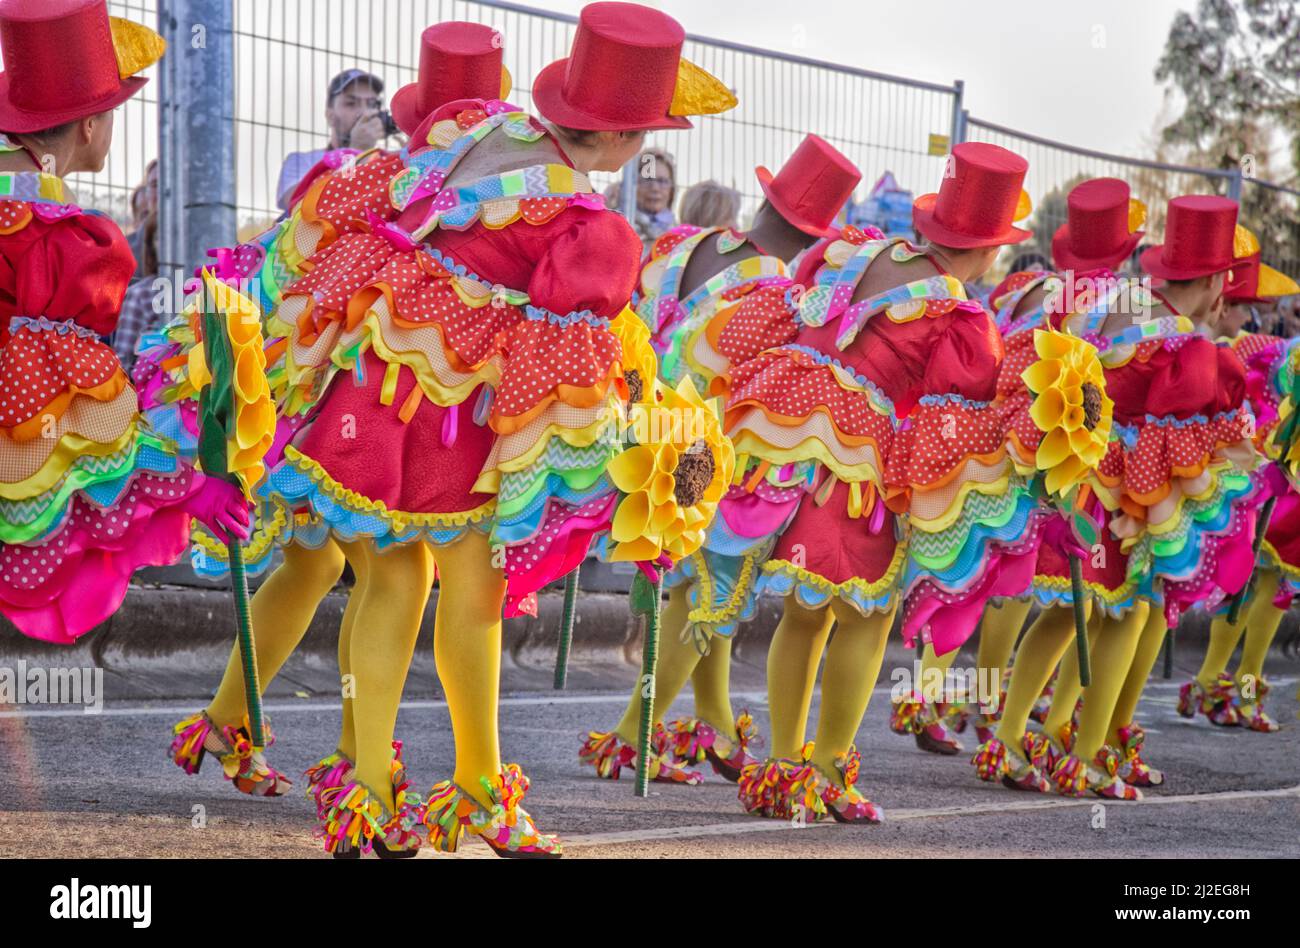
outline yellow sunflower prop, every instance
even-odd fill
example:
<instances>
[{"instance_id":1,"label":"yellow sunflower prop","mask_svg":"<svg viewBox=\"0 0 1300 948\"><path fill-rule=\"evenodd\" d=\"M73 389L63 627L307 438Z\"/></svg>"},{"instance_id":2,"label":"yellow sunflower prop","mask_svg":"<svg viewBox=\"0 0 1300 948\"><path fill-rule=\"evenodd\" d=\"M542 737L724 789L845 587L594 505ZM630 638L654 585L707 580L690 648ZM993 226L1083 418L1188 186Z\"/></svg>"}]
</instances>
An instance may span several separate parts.
<instances>
[{"instance_id":1,"label":"yellow sunflower prop","mask_svg":"<svg viewBox=\"0 0 1300 948\"><path fill-rule=\"evenodd\" d=\"M267 378L259 309L255 303L205 270L203 274L205 289L202 300L214 310L200 318L213 320L206 327L218 330L219 337L189 351L189 380L197 390L205 388L220 402L209 411L224 440L224 456L218 458L211 444L201 445L200 456L206 470L234 475L248 498L264 474L263 458L273 442L276 425L276 415ZM220 392L213 392L213 376L209 364L210 350L221 353Z\"/></svg>"},{"instance_id":2,"label":"yellow sunflower prop","mask_svg":"<svg viewBox=\"0 0 1300 948\"><path fill-rule=\"evenodd\" d=\"M1105 456L1113 422L1113 401L1106 395L1103 370L1096 348L1085 341L1067 333L1051 330L1035 330L1034 343L1039 359L1022 373L1022 379L1036 396L1030 410L1033 421L1044 434L1037 451L1036 466L1046 473L1045 488L1049 494L1063 495L1082 482Z\"/></svg>"},{"instance_id":3,"label":"yellow sunflower prop","mask_svg":"<svg viewBox=\"0 0 1300 948\"><path fill-rule=\"evenodd\" d=\"M626 306L611 322L610 329L619 340L622 348L621 362L631 404L639 404L647 402L654 392L653 380L657 377L657 357L650 343L650 330L636 313Z\"/></svg>"},{"instance_id":4,"label":"yellow sunflower prop","mask_svg":"<svg viewBox=\"0 0 1300 948\"><path fill-rule=\"evenodd\" d=\"M702 399L688 376L673 390L657 385L653 403L634 406L629 419L629 431L636 441L609 464L609 474L615 486L625 495L616 509L610 534L613 545L611 558L616 561L656 561L665 553L674 563L698 550L733 475L735 460L733 446L723 434L716 409Z\"/></svg>"}]
</instances>

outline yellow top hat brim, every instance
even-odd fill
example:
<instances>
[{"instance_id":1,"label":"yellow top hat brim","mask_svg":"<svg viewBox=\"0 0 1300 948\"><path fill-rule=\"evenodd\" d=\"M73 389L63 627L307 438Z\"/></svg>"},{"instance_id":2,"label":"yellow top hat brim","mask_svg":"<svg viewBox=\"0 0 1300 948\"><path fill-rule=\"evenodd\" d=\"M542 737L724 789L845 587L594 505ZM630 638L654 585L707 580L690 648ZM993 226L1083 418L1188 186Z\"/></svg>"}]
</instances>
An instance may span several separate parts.
<instances>
[{"instance_id":1,"label":"yellow top hat brim","mask_svg":"<svg viewBox=\"0 0 1300 948\"><path fill-rule=\"evenodd\" d=\"M1032 201L1028 193L1022 189L1018 198L1017 206L1014 212L1013 222L1018 222L1022 221L1032 213L1033 209Z\"/></svg>"},{"instance_id":2,"label":"yellow top hat brim","mask_svg":"<svg viewBox=\"0 0 1300 948\"><path fill-rule=\"evenodd\" d=\"M1260 252L1260 245L1256 236L1247 228L1240 224L1236 224L1234 234L1233 256L1237 259L1244 259Z\"/></svg>"},{"instance_id":3,"label":"yellow top hat brim","mask_svg":"<svg viewBox=\"0 0 1300 948\"><path fill-rule=\"evenodd\" d=\"M1144 202L1136 198L1130 197L1129 201L1127 226L1130 234L1134 234L1144 226L1147 216L1147 208Z\"/></svg>"},{"instance_id":4,"label":"yellow top hat brim","mask_svg":"<svg viewBox=\"0 0 1300 948\"><path fill-rule=\"evenodd\" d=\"M1296 281L1277 270L1261 263L1257 288L1255 295L1259 297L1274 298L1300 293L1300 286Z\"/></svg>"},{"instance_id":5,"label":"yellow top hat brim","mask_svg":"<svg viewBox=\"0 0 1300 948\"><path fill-rule=\"evenodd\" d=\"M166 41L156 32L150 28L125 18L110 17L111 32L121 79L132 77L160 60L166 49Z\"/></svg>"},{"instance_id":6,"label":"yellow top hat brim","mask_svg":"<svg viewBox=\"0 0 1300 948\"><path fill-rule=\"evenodd\" d=\"M727 111L737 106L738 99L720 80L685 58L681 58L673 97L669 111L669 115L678 117L696 115L716 114Z\"/></svg>"}]
</instances>

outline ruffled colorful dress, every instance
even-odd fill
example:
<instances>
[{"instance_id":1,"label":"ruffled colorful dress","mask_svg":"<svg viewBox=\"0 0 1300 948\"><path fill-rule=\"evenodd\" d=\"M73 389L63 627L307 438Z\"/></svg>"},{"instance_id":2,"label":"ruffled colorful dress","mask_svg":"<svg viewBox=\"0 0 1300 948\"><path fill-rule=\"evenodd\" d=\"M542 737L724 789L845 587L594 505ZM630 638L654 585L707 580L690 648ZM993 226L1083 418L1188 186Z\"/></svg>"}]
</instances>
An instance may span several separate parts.
<instances>
[{"instance_id":1,"label":"ruffled colorful dress","mask_svg":"<svg viewBox=\"0 0 1300 948\"><path fill-rule=\"evenodd\" d=\"M1045 271L1023 271L1008 275L988 298L1004 340L1005 356L998 378L996 402L1006 427L1008 449L1019 471L1031 475L1043 433L1029 413L1035 398L1021 376L1038 359L1033 332L1040 329L1077 329L1086 317L1072 311L1077 308L1065 300L1066 275ZM1118 541L1105 526L1111 516L1095 497L1086 505L1092 517L1104 526L1099 532L1102 549L1081 562L1084 585L1092 595L1095 606L1109 615L1120 616L1136 603L1136 583L1128 581L1125 560ZM1042 545L1031 587L1025 592L1042 607L1069 606L1072 602L1069 564L1065 553L1053 544ZM1120 304L1117 277L1106 268L1073 274L1079 285L1103 288L1102 295L1088 300L1088 309L1098 318ZM1025 298L1040 292L1042 301L1022 309Z\"/></svg>"},{"instance_id":2,"label":"ruffled colorful dress","mask_svg":"<svg viewBox=\"0 0 1300 948\"><path fill-rule=\"evenodd\" d=\"M971 634L989 597L1019 593L1029 584L1044 517L1008 455L1002 419L992 403L1003 350L990 313L967 297L963 284L940 270L853 304L854 290L874 260L886 255L902 263L925 255L907 241L847 228L838 240L816 244L785 291L784 308L773 297L780 288L755 292L713 336L736 364L721 386L727 388L726 427L737 451L737 488L719 508L725 524L789 517L763 567L764 586L814 608L839 597L864 614L889 610L901 596L905 642L932 642L941 654L956 648ZM796 287L811 286L799 301ZM798 310L793 333L790 313Z\"/></svg>"},{"instance_id":3,"label":"ruffled colorful dress","mask_svg":"<svg viewBox=\"0 0 1300 948\"><path fill-rule=\"evenodd\" d=\"M102 339L113 330L134 265L133 255L119 228L108 218L72 204L60 178L33 172L0 175L0 609L25 635L53 642L70 643L112 614L122 602L131 574L140 567L173 563L188 546L190 519L185 506L202 481L177 455L174 445L151 430L138 411L137 397L112 349Z\"/></svg>"},{"instance_id":4,"label":"ruffled colorful dress","mask_svg":"<svg viewBox=\"0 0 1300 948\"><path fill-rule=\"evenodd\" d=\"M1247 398L1255 416L1255 445L1260 454L1271 462L1255 473L1261 500L1273 495L1277 499L1261 544L1257 568L1279 571L1281 579L1275 605L1286 610L1300 591L1300 496L1294 484L1288 481L1279 463L1279 450L1272 440L1279 421L1279 408L1284 398L1295 400L1293 372L1294 354L1300 342L1264 334L1241 332L1229 344L1245 366Z\"/></svg>"},{"instance_id":5,"label":"ruffled colorful dress","mask_svg":"<svg viewBox=\"0 0 1300 948\"><path fill-rule=\"evenodd\" d=\"M493 135L505 150L538 152L547 132L534 118L503 102L459 103L436 114L426 137L401 153L402 169L389 177L385 195L392 212L365 205L364 225L342 234L300 264L305 275L286 286L270 324L284 335L283 391L303 393L307 416L259 491L291 521L308 522L344 541L452 543L472 528L491 533L507 579L506 616L535 610L535 591L580 564L596 534L608 529L618 496L605 470L617 452L627 396L620 339L610 328L632 298L641 245L625 220L605 208L584 175L559 161L531 164L446 186L462 160Z\"/></svg>"},{"instance_id":6,"label":"ruffled colorful dress","mask_svg":"<svg viewBox=\"0 0 1300 948\"><path fill-rule=\"evenodd\" d=\"M702 228L683 224L656 238L642 267L634 308L651 331L651 344L659 358L659 375L671 388L689 374L699 391L707 392L712 379L726 369L704 337L705 329L718 313L734 309L744 297L758 287L786 280L788 268L781 259L762 253L741 257L738 253L748 242L757 249L745 236L729 228ZM716 234L714 248L719 255L737 254L735 262L682 296L682 278L695 250Z\"/></svg>"},{"instance_id":7,"label":"ruffled colorful dress","mask_svg":"<svg viewBox=\"0 0 1300 948\"><path fill-rule=\"evenodd\" d=\"M774 288L774 296L785 313L785 293L791 282L784 261L761 253L740 258L683 296L681 281L693 253L713 235L717 235L714 247L719 254L735 254L748 243L746 237L728 228L701 228L684 224L660 236L651 247L641 271L634 309L650 330L650 342L658 357L659 377L672 388L684 377L690 377L700 392L707 392L714 379L730 367L730 359L716 349L709 335L710 327L724 325L745 299L755 292L763 294ZM798 496L798 489L762 489L762 495L776 505L763 508L758 516L752 509L738 521L735 515L751 496L733 485L730 501L720 506L717 520L699 550L682 560L663 578L666 588L689 584L693 623L707 634L733 635L740 622L753 617L759 564L769 554L780 526L794 507L788 501ZM794 320L787 318L792 333Z\"/></svg>"},{"instance_id":8,"label":"ruffled colorful dress","mask_svg":"<svg viewBox=\"0 0 1300 948\"><path fill-rule=\"evenodd\" d=\"M1171 628L1182 612L1201 601L1213 605L1242 586L1248 577L1254 513L1261 499L1248 473L1256 462L1247 436L1252 426L1245 400L1245 372L1236 356L1199 334L1164 299L1105 270L1075 273L1073 282L1097 291L1064 301L1064 282L1056 274L1017 274L1003 282L991 298L1007 337L1008 362L999 380L999 400L1009 434L1009 444L1022 465L1032 459L1040 437L1027 410L1031 400L1018 376L1032 360L1032 331L1044 318L1097 346L1105 371L1107 395L1114 401L1114 427L1106 455L1087 483L1097 500L1089 506L1101 526L1100 547L1081 563L1084 582L1097 606L1113 617L1123 615L1141 599L1163 606ZM1069 562L1057 548L1045 544L1040 551L1031 591L1042 605L1070 604ZM1118 333L1102 332L1115 315L1148 313L1159 302L1171 315L1134 322ZM1012 317L1026 295L1041 286L1049 295L1045 304Z\"/></svg>"},{"instance_id":9,"label":"ruffled colorful dress","mask_svg":"<svg viewBox=\"0 0 1300 948\"><path fill-rule=\"evenodd\" d=\"M259 305L266 343L267 375L278 410L276 440L265 460L268 465L278 463L284 448L324 391L337 368L332 365L294 386L289 384L285 355L289 330L274 318L288 286L308 273L311 257L345 235L369 231L375 221L390 221L398 215L389 197L389 183L406 168L399 154L375 150L363 153L341 149L326 154L298 185L290 211L272 227L246 244L213 250L212 270ZM176 441L182 453L192 457L198 446L198 394L189 380L189 354L197 342L193 316L183 313L162 329L142 336L133 375L144 413L155 430ZM254 576L270 568L275 547L291 542L317 549L329 538L327 524L307 510L292 511L263 495L257 505L254 528L244 547L247 573ZM193 526L192 566L199 575L217 579L229 574L226 545L196 522Z\"/></svg>"}]
</instances>

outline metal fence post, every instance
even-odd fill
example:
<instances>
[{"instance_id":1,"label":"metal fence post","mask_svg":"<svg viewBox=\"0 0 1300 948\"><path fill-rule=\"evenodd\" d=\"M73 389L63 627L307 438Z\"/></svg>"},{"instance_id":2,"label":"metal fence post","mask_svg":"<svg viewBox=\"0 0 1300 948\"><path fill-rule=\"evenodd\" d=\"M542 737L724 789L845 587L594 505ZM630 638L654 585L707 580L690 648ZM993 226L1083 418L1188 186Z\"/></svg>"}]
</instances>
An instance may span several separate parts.
<instances>
[{"instance_id":1,"label":"metal fence post","mask_svg":"<svg viewBox=\"0 0 1300 948\"><path fill-rule=\"evenodd\" d=\"M1243 177L1240 166L1231 172L1228 177L1228 197L1240 204L1242 199Z\"/></svg>"},{"instance_id":2,"label":"metal fence post","mask_svg":"<svg viewBox=\"0 0 1300 948\"><path fill-rule=\"evenodd\" d=\"M620 205L618 210L630 223L634 223L636 206L636 195L640 165L640 155L638 154L623 167L620 189Z\"/></svg>"},{"instance_id":3,"label":"metal fence post","mask_svg":"<svg viewBox=\"0 0 1300 948\"><path fill-rule=\"evenodd\" d=\"M237 232L234 121L234 71L233 0L159 0L159 31L167 41L167 52L162 61L160 99L160 266L163 273L189 270L206 259L207 248L233 243Z\"/></svg>"},{"instance_id":4,"label":"metal fence post","mask_svg":"<svg viewBox=\"0 0 1300 948\"><path fill-rule=\"evenodd\" d=\"M953 103L950 145L955 145L965 141L966 121L966 113L964 109L964 80L959 79L954 81L953 90Z\"/></svg>"}]
</instances>

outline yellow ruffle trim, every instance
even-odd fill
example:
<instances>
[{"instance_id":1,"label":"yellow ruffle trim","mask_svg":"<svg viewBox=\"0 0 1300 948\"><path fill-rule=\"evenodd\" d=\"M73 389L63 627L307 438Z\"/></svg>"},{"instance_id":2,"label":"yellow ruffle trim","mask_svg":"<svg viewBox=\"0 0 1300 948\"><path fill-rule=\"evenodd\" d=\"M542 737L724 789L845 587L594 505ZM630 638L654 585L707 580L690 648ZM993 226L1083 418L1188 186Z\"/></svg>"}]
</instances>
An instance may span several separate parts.
<instances>
[{"instance_id":1,"label":"yellow ruffle trim","mask_svg":"<svg viewBox=\"0 0 1300 948\"><path fill-rule=\"evenodd\" d=\"M571 429L557 423L549 424L535 442L527 451L508 460L499 462L490 470L482 471L472 488L475 493L498 493L501 475L525 470L539 458L552 438L559 438L574 447L587 447L598 441L611 426L618 422L615 417L603 417L583 428Z\"/></svg>"},{"instance_id":2,"label":"yellow ruffle trim","mask_svg":"<svg viewBox=\"0 0 1300 948\"><path fill-rule=\"evenodd\" d=\"M87 456L106 457L124 450L136 437L138 425L138 415L118 438L111 442L101 443L76 434L65 434L38 471L23 480L10 483L0 483L0 497L13 501L27 499L44 493L55 487L78 458ZM4 442L0 440L0 451Z\"/></svg>"},{"instance_id":3,"label":"yellow ruffle trim","mask_svg":"<svg viewBox=\"0 0 1300 948\"><path fill-rule=\"evenodd\" d=\"M815 460L826 466L841 480L848 482L870 483L879 488L883 488L883 477L875 464L870 462L854 465L846 465L833 456L820 439L812 437L791 448L776 448L751 431L742 431L732 438L737 456L750 455L775 465L783 465L802 461Z\"/></svg>"},{"instance_id":4,"label":"yellow ruffle trim","mask_svg":"<svg viewBox=\"0 0 1300 948\"><path fill-rule=\"evenodd\" d=\"M1300 584L1300 566L1291 564L1283 560L1273 544L1265 539L1261 543L1261 553L1270 559L1273 566L1287 579Z\"/></svg>"},{"instance_id":5,"label":"yellow ruffle trim","mask_svg":"<svg viewBox=\"0 0 1300 948\"><path fill-rule=\"evenodd\" d=\"M354 510L378 516L391 523L395 532L401 534L412 528L442 528L466 525L490 517L495 510L496 499L492 498L473 510L448 513L415 513L391 510L381 501L376 501L344 487L329 475L320 464L290 445L285 448L284 456L287 461L314 481L320 491L341 504Z\"/></svg>"},{"instance_id":6,"label":"yellow ruffle trim","mask_svg":"<svg viewBox=\"0 0 1300 948\"><path fill-rule=\"evenodd\" d=\"M1084 581L1085 589L1108 605L1113 613L1126 600L1132 600L1136 593L1136 584L1128 581L1114 591L1092 581ZM1069 593L1072 588L1070 577L1044 576L1034 576L1033 586L1063 593Z\"/></svg>"},{"instance_id":7,"label":"yellow ruffle trim","mask_svg":"<svg viewBox=\"0 0 1300 948\"><path fill-rule=\"evenodd\" d=\"M848 590L858 591L866 597L879 598L896 585L907 558L907 544L903 540L896 544L892 559L884 574L878 579L872 582L856 577L839 584L834 583L787 560L777 559L770 560L763 565L763 571L769 573L781 572L823 593L843 598L842 593Z\"/></svg>"},{"instance_id":8,"label":"yellow ruffle trim","mask_svg":"<svg viewBox=\"0 0 1300 948\"><path fill-rule=\"evenodd\" d=\"M743 609L743 605L749 596L758 575L759 561L763 553L757 550L744 554L736 588L723 606L717 609L701 607L691 610L688 614L688 622L700 626L714 626L725 625L737 620ZM698 550L689 557L695 566L699 584L701 601L713 602L715 584L709 572L705 555Z\"/></svg>"},{"instance_id":9,"label":"yellow ruffle trim","mask_svg":"<svg viewBox=\"0 0 1300 948\"><path fill-rule=\"evenodd\" d=\"M276 502L275 511L270 523L259 523L249 541L242 544L246 560L253 561L261 559L283 533L288 521L287 511L283 503ZM191 532L192 542L206 554L221 562L226 562L228 558L228 547L206 532L199 530L199 521L193 521Z\"/></svg>"}]
</instances>

